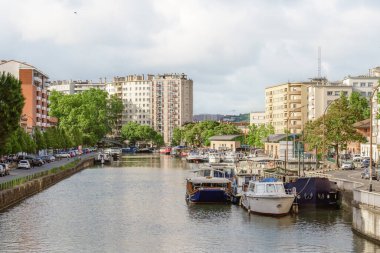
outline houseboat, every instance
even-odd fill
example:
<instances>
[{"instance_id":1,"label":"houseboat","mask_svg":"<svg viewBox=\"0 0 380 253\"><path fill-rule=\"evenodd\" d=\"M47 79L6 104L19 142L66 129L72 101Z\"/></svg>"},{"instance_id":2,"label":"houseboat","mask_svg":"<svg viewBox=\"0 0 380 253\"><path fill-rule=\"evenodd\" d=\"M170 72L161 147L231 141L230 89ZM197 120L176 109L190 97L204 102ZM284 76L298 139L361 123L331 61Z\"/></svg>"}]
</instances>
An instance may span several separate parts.
<instances>
[{"instance_id":1,"label":"houseboat","mask_svg":"<svg viewBox=\"0 0 380 253\"><path fill-rule=\"evenodd\" d=\"M221 171L210 168L203 168L203 169L192 170L192 176L186 179L186 201L193 203L224 203L230 201L231 193L231 181L225 177L225 172Z\"/></svg>"}]
</instances>

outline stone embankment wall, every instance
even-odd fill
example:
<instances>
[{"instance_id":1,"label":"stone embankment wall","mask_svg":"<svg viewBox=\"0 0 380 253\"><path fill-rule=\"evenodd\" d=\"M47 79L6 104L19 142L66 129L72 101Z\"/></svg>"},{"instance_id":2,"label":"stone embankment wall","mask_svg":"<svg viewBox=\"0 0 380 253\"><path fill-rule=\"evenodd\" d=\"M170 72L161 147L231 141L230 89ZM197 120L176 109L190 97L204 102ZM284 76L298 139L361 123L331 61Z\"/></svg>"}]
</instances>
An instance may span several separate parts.
<instances>
[{"instance_id":1,"label":"stone embankment wall","mask_svg":"<svg viewBox=\"0 0 380 253\"><path fill-rule=\"evenodd\" d=\"M17 186L13 188L0 191L0 211L5 209L11 206L16 204L24 199L37 193L74 174L84 169L93 165L94 163L94 157L86 160L81 161L79 164L72 168L57 172L57 173L49 175L29 181L21 185Z\"/></svg>"},{"instance_id":2,"label":"stone embankment wall","mask_svg":"<svg viewBox=\"0 0 380 253\"><path fill-rule=\"evenodd\" d=\"M374 241L378 244L380 243L380 193L375 192L371 192L364 190L354 189L354 199L352 203L353 215L352 228L353 226L354 231L359 233L364 236Z\"/></svg>"}]
</instances>

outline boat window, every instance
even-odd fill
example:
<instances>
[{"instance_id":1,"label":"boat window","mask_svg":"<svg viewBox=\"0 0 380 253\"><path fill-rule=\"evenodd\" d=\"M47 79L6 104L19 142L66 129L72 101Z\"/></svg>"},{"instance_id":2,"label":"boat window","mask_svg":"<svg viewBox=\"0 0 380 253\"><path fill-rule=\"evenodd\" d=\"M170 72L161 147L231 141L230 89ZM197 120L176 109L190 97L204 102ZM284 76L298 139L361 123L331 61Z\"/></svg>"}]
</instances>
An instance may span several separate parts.
<instances>
[{"instance_id":1,"label":"boat window","mask_svg":"<svg viewBox=\"0 0 380 253\"><path fill-rule=\"evenodd\" d=\"M250 191L254 192L255 188L255 186L256 185L253 184L249 185L249 191Z\"/></svg>"},{"instance_id":2,"label":"boat window","mask_svg":"<svg viewBox=\"0 0 380 253\"><path fill-rule=\"evenodd\" d=\"M276 191L275 185L273 184L268 184L267 183L266 188L267 193L275 193Z\"/></svg>"},{"instance_id":3,"label":"boat window","mask_svg":"<svg viewBox=\"0 0 380 253\"><path fill-rule=\"evenodd\" d=\"M276 185L277 191L278 192L285 192L284 187L282 184L278 184Z\"/></svg>"},{"instance_id":4,"label":"boat window","mask_svg":"<svg viewBox=\"0 0 380 253\"><path fill-rule=\"evenodd\" d=\"M264 193L265 191L265 185L262 185L260 184L256 186L256 193Z\"/></svg>"},{"instance_id":5,"label":"boat window","mask_svg":"<svg viewBox=\"0 0 380 253\"><path fill-rule=\"evenodd\" d=\"M219 177L223 178L224 176L224 174L222 172L218 171L214 171L214 177Z\"/></svg>"},{"instance_id":6,"label":"boat window","mask_svg":"<svg viewBox=\"0 0 380 253\"><path fill-rule=\"evenodd\" d=\"M206 170L202 172L204 172L204 175L202 176L208 177L206 176L210 176L210 172L212 172L210 170Z\"/></svg>"}]
</instances>

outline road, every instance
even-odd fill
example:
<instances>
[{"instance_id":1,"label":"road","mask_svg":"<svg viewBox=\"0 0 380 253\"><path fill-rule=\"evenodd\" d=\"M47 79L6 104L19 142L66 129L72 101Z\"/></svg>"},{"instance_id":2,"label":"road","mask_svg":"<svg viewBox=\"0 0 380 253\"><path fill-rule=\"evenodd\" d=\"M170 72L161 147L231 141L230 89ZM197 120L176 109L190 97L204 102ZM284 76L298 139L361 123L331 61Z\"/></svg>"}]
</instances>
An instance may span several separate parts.
<instances>
[{"instance_id":1,"label":"road","mask_svg":"<svg viewBox=\"0 0 380 253\"><path fill-rule=\"evenodd\" d=\"M361 179L361 174L363 170L362 168L357 168L354 170L340 170L340 169L327 172L327 174L333 175L332 176L332 177L360 183L364 183L363 189L369 189L369 179ZM380 182L376 180L372 180L373 191L375 191L380 192Z\"/></svg>"},{"instance_id":2,"label":"road","mask_svg":"<svg viewBox=\"0 0 380 253\"><path fill-rule=\"evenodd\" d=\"M42 166L38 167L34 167L30 169L13 169L10 171L10 175L4 176L5 177L0 177L0 183L6 182L18 178L34 174L35 173L49 170L53 168L62 166L68 163L77 159L78 159L78 157L74 157L72 158L62 158L61 160L57 160L54 162L49 163L45 164ZM90 153L81 156L81 159L87 158L95 156L95 153Z\"/></svg>"}]
</instances>

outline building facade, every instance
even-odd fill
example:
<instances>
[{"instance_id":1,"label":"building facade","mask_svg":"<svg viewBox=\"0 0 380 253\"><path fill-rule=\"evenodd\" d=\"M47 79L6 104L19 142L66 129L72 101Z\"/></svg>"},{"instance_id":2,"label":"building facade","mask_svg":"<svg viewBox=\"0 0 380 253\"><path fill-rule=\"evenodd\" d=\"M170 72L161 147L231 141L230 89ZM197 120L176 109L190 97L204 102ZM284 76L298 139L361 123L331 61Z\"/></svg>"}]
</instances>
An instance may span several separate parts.
<instances>
[{"instance_id":1,"label":"building facade","mask_svg":"<svg viewBox=\"0 0 380 253\"><path fill-rule=\"evenodd\" d=\"M265 112L251 112L250 115L250 125L257 125L255 126L265 125L266 122L265 117Z\"/></svg>"},{"instance_id":2,"label":"building facade","mask_svg":"<svg viewBox=\"0 0 380 253\"><path fill-rule=\"evenodd\" d=\"M84 81L80 80L58 80L51 82L48 87L49 91L51 91L55 90L61 92L65 94L77 94L82 92L93 88L98 89L105 90L106 86L106 82L103 82L101 79L99 83L98 83L87 80Z\"/></svg>"},{"instance_id":3,"label":"building facade","mask_svg":"<svg viewBox=\"0 0 380 253\"><path fill-rule=\"evenodd\" d=\"M307 88L310 83L298 82L293 83L288 83L265 88L265 123L273 125L276 134L284 133L288 128L290 133L301 133L306 122L307 118Z\"/></svg>"},{"instance_id":4,"label":"building facade","mask_svg":"<svg viewBox=\"0 0 380 253\"><path fill-rule=\"evenodd\" d=\"M174 128L181 126L188 122L192 122L193 114L193 81L187 78L187 75L183 74L165 74L161 75L152 76L151 107L151 111L152 127L163 135L165 143L169 144L172 138Z\"/></svg>"},{"instance_id":5,"label":"building facade","mask_svg":"<svg viewBox=\"0 0 380 253\"><path fill-rule=\"evenodd\" d=\"M0 63L0 72L11 73L13 76L21 81L21 85L22 93L25 99L25 104L22 111L22 116L20 120L21 126L30 133L36 126L42 130L52 125L48 113L49 109L47 84L49 77L40 70L30 64L13 60L2 60Z\"/></svg>"}]
</instances>

